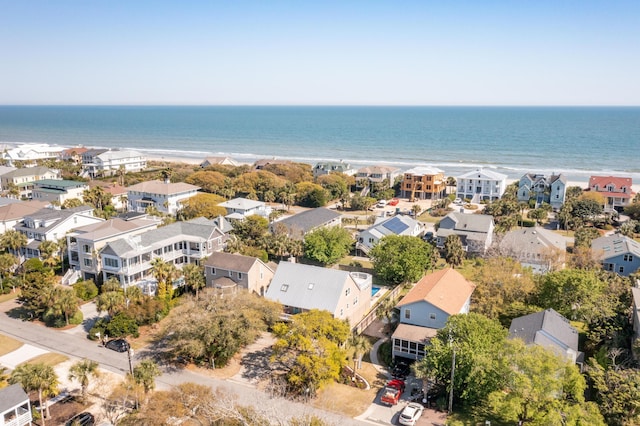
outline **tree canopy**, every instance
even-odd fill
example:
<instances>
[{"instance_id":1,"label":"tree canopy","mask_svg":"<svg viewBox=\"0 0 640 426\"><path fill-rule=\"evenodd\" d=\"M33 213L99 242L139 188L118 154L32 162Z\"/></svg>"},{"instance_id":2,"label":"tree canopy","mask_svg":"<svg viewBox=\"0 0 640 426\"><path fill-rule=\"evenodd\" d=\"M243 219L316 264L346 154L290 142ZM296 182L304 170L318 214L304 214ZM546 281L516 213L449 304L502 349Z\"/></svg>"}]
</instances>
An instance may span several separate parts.
<instances>
[{"instance_id":1,"label":"tree canopy","mask_svg":"<svg viewBox=\"0 0 640 426\"><path fill-rule=\"evenodd\" d=\"M304 242L304 251L306 257L326 265L335 263L343 257L348 254L353 243L353 239L347 230L339 226L323 227L317 229L306 235Z\"/></svg>"},{"instance_id":2,"label":"tree canopy","mask_svg":"<svg viewBox=\"0 0 640 426\"><path fill-rule=\"evenodd\" d=\"M418 237L408 236L399 236L391 235L381 239L378 244L373 247L369 254L372 260L376 274L385 280L394 284L416 282L423 276L425 271L430 265L433 249L433 247Z\"/></svg>"}]
</instances>

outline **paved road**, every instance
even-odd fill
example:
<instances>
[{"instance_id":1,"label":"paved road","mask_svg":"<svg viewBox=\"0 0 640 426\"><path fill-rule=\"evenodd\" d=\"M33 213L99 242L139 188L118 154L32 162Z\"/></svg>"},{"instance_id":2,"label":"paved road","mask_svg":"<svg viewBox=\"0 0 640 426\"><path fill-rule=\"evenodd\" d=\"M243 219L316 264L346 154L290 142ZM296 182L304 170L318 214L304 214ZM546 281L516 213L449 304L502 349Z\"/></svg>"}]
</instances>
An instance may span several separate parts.
<instances>
[{"instance_id":1,"label":"paved road","mask_svg":"<svg viewBox=\"0 0 640 426\"><path fill-rule=\"evenodd\" d=\"M23 342L48 351L61 353L73 359L87 358L98 362L101 368L123 375L129 371L128 357L126 353L120 353L104 348L96 342L88 340L85 335L77 332L59 331L10 317L5 313L17 305L14 301L10 301L0 304L0 332ZM210 386L216 388L224 388L237 395L237 402L242 405L253 406L260 412L278 419L294 416L315 415L337 425L346 425L344 426L371 424L371 422L352 419L333 413L317 409L301 403L296 403L280 398L271 398L265 393L258 390L249 384L236 381L215 379L197 374L187 370L180 370L163 367L163 375L156 380L157 388L162 389L167 389L179 384L189 382ZM134 366L139 360L136 355L133 360Z\"/></svg>"}]
</instances>

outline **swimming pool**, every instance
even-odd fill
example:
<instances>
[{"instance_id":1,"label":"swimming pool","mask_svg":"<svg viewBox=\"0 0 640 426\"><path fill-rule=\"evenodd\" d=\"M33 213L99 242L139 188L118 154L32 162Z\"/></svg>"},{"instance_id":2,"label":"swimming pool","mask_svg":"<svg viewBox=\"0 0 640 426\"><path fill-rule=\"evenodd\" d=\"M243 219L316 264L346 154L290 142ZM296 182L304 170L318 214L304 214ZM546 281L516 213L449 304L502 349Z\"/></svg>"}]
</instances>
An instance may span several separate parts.
<instances>
[{"instance_id":1,"label":"swimming pool","mask_svg":"<svg viewBox=\"0 0 640 426\"><path fill-rule=\"evenodd\" d=\"M372 291L371 289L372 297L373 297L380 291L380 287L378 287L372 286Z\"/></svg>"}]
</instances>

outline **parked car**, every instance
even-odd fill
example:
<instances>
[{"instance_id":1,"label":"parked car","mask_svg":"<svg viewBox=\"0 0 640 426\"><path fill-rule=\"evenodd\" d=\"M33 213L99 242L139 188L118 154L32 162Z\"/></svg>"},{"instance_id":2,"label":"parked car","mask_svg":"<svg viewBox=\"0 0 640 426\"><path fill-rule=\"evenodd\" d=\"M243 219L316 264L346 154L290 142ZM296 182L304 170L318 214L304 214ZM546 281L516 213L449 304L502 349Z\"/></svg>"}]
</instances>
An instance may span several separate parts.
<instances>
[{"instance_id":1,"label":"parked car","mask_svg":"<svg viewBox=\"0 0 640 426\"><path fill-rule=\"evenodd\" d=\"M382 208L386 206L387 205L387 201L383 199L384 200L379 200L377 204L378 207Z\"/></svg>"},{"instance_id":2,"label":"parked car","mask_svg":"<svg viewBox=\"0 0 640 426\"><path fill-rule=\"evenodd\" d=\"M399 361L393 366L392 371L392 376L395 378L405 379L409 374L410 372L410 366L407 362L401 361Z\"/></svg>"},{"instance_id":3,"label":"parked car","mask_svg":"<svg viewBox=\"0 0 640 426\"><path fill-rule=\"evenodd\" d=\"M405 382L401 380L397 379L393 379L387 383L383 389L381 399L381 403L391 405L396 405L405 389Z\"/></svg>"},{"instance_id":4,"label":"parked car","mask_svg":"<svg viewBox=\"0 0 640 426\"><path fill-rule=\"evenodd\" d=\"M124 339L114 339L106 343L105 347L112 350L119 352L127 352L130 348L130 346L128 342Z\"/></svg>"},{"instance_id":5,"label":"parked car","mask_svg":"<svg viewBox=\"0 0 640 426\"><path fill-rule=\"evenodd\" d=\"M95 418L91 413L87 412L82 413L78 414L70 419L65 423L65 426L95 426Z\"/></svg>"},{"instance_id":6,"label":"parked car","mask_svg":"<svg viewBox=\"0 0 640 426\"><path fill-rule=\"evenodd\" d=\"M399 424L407 426L414 426L423 413L424 407L420 404L411 402L403 409L399 417Z\"/></svg>"},{"instance_id":7,"label":"parked car","mask_svg":"<svg viewBox=\"0 0 640 426\"><path fill-rule=\"evenodd\" d=\"M460 198L456 198L453 200L453 204L460 205L462 204L462 200Z\"/></svg>"},{"instance_id":8,"label":"parked car","mask_svg":"<svg viewBox=\"0 0 640 426\"><path fill-rule=\"evenodd\" d=\"M395 206L399 203L399 199L395 198L391 199L388 203L389 206Z\"/></svg>"}]
</instances>

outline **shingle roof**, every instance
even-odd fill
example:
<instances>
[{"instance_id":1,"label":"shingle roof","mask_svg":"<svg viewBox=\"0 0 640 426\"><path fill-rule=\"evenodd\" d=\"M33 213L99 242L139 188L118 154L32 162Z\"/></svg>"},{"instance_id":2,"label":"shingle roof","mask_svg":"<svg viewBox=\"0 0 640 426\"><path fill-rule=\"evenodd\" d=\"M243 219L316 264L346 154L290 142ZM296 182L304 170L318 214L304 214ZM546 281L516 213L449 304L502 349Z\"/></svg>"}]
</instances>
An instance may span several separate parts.
<instances>
[{"instance_id":1,"label":"shingle roof","mask_svg":"<svg viewBox=\"0 0 640 426\"><path fill-rule=\"evenodd\" d=\"M612 235L601 237L593 240L591 245L592 251L599 259L605 259L627 253L640 257L640 243L632 239L620 234L612 234Z\"/></svg>"},{"instance_id":2,"label":"shingle roof","mask_svg":"<svg viewBox=\"0 0 640 426\"><path fill-rule=\"evenodd\" d=\"M150 219L135 219L127 221L119 218L114 218L101 222L77 228L75 233L78 233L80 238L93 241L142 228L157 226L158 222Z\"/></svg>"},{"instance_id":3,"label":"shingle roof","mask_svg":"<svg viewBox=\"0 0 640 426\"><path fill-rule=\"evenodd\" d=\"M323 207L313 209L307 210L298 214L285 218L277 222L284 225L291 230L296 229L302 230L304 234L316 228L326 224L341 216L340 214L333 210Z\"/></svg>"},{"instance_id":4,"label":"shingle roof","mask_svg":"<svg viewBox=\"0 0 640 426\"><path fill-rule=\"evenodd\" d=\"M498 180L503 180L507 178L507 175L490 170L482 169L478 169L458 176L457 179L478 179L478 176L483 179Z\"/></svg>"},{"instance_id":5,"label":"shingle roof","mask_svg":"<svg viewBox=\"0 0 640 426\"><path fill-rule=\"evenodd\" d=\"M578 352L578 333L576 329L570 325L569 321L553 309L546 310L513 319L509 331L509 338L520 338L527 344L535 343L547 347L555 347L560 349L564 353L568 347Z\"/></svg>"},{"instance_id":6,"label":"shingle roof","mask_svg":"<svg viewBox=\"0 0 640 426\"><path fill-rule=\"evenodd\" d=\"M476 287L475 284L469 281L458 272L450 267L424 276L400 301L396 306L398 307L418 302L425 301L451 315L459 314Z\"/></svg>"},{"instance_id":7,"label":"shingle roof","mask_svg":"<svg viewBox=\"0 0 640 426\"><path fill-rule=\"evenodd\" d=\"M406 215L397 215L383 220L375 224L366 230L368 232L375 236L379 239L385 236L392 235L407 235L414 236L414 231L417 227L421 227L421 224L417 221Z\"/></svg>"},{"instance_id":8,"label":"shingle roof","mask_svg":"<svg viewBox=\"0 0 640 426\"><path fill-rule=\"evenodd\" d=\"M13 171L7 173L2 176L8 178L12 178L39 175L37 176L43 175L49 172L56 173L50 169L46 167L40 166L30 167L20 168Z\"/></svg>"},{"instance_id":9,"label":"shingle roof","mask_svg":"<svg viewBox=\"0 0 640 426\"><path fill-rule=\"evenodd\" d=\"M622 187L626 187L629 193L631 192L632 186L632 177L602 176L591 176L589 180L589 188L593 188L597 185L600 191L604 190L610 184L614 184L616 191L620 191Z\"/></svg>"},{"instance_id":10,"label":"shingle roof","mask_svg":"<svg viewBox=\"0 0 640 426\"><path fill-rule=\"evenodd\" d=\"M243 210L247 210L256 208L265 205L265 203L261 201L256 200L252 200L244 198L236 198L219 204L219 206L226 208L230 208Z\"/></svg>"},{"instance_id":11,"label":"shingle roof","mask_svg":"<svg viewBox=\"0 0 640 426\"><path fill-rule=\"evenodd\" d=\"M255 263L260 261L258 258L236 254L220 252L215 252L204 262L205 266L246 273L248 273Z\"/></svg>"},{"instance_id":12,"label":"shingle roof","mask_svg":"<svg viewBox=\"0 0 640 426\"><path fill-rule=\"evenodd\" d=\"M126 189L129 191L134 191L153 194L158 194L169 195L199 190L200 188L197 186L181 182L177 183L168 183L158 180L152 180L139 183L131 186Z\"/></svg>"},{"instance_id":13,"label":"shingle roof","mask_svg":"<svg viewBox=\"0 0 640 426\"><path fill-rule=\"evenodd\" d=\"M88 186L86 182L77 181L71 180L44 179L33 182L36 187L44 187L67 188L73 188L85 186Z\"/></svg>"},{"instance_id":14,"label":"shingle roof","mask_svg":"<svg viewBox=\"0 0 640 426\"><path fill-rule=\"evenodd\" d=\"M140 152L132 150L110 150L95 156L99 158L103 161L107 161L111 160L116 159L139 157L144 157Z\"/></svg>"},{"instance_id":15,"label":"shingle roof","mask_svg":"<svg viewBox=\"0 0 640 426\"><path fill-rule=\"evenodd\" d=\"M493 221L493 216L481 214L467 214L456 212L451 212L446 216L454 221L454 230L460 231L488 233ZM442 221L441 226L442 228Z\"/></svg>"},{"instance_id":16,"label":"shingle roof","mask_svg":"<svg viewBox=\"0 0 640 426\"><path fill-rule=\"evenodd\" d=\"M296 307L307 310L315 309L324 310L335 313L341 295L347 281L353 279L348 272L339 270L288 262L281 262L278 267L264 297L277 301L284 305Z\"/></svg>"},{"instance_id":17,"label":"shingle roof","mask_svg":"<svg viewBox=\"0 0 640 426\"><path fill-rule=\"evenodd\" d=\"M16 406L23 404L29 400L28 396L20 384L13 384L1 389L0 390L0 413L4 412Z\"/></svg>"},{"instance_id":18,"label":"shingle roof","mask_svg":"<svg viewBox=\"0 0 640 426\"><path fill-rule=\"evenodd\" d=\"M541 228L524 228L510 231L505 234L500 242L500 249L510 251L514 253L542 253L549 248L555 248L566 252L566 240L554 233L548 232Z\"/></svg>"},{"instance_id":19,"label":"shingle roof","mask_svg":"<svg viewBox=\"0 0 640 426\"><path fill-rule=\"evenodd\" d=\"M10 204L0 207L0 221L5 222L3 221L11 220L20 219L26 216L32 215L42 209L49 204L48 202L32 201L27 202L22 202Z\"/></svg>"},{"instance_id":20,"label":"shingle roof","mask_svg":"<svg viewBox=\"0 0 640 426\"><path fill-rule=\"evenodd\" d=\"M398 171L400 171L400 169L396 167L380 165L375 165L377 166L369 166L358 169L358 173L377 174L383 174L390 173Z\"/></svg>"}]
</instances>

